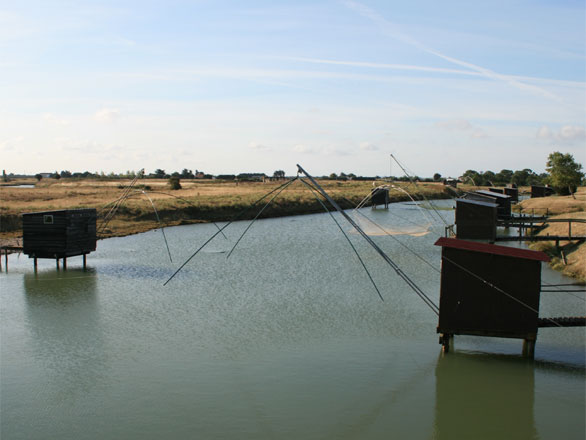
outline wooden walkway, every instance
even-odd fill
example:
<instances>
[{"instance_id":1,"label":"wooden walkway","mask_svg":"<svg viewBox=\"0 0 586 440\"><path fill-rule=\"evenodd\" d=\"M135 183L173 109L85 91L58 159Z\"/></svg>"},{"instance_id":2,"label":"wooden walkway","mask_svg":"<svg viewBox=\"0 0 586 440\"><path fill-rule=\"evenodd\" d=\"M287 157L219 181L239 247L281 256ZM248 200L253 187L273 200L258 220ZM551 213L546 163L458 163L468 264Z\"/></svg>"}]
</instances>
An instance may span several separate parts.
<instances>
[{"instance_id":1,"label":"wooden walkway","mask_svg":"<svg viewBox=\"0 0 586 440\"><path fill-rule=\"evenodd\" d=\"M586 326L586 317L558 317L554 318L538 318L538 328L551 327L573 327Z\"/></svg>"},{"instance_id":2,"label":"wooden walkway","mask_svg":"<svg viewBox=\"0 0 586 440\"><path fill-rule=\"evenodd\" d=\"M496 236L495 241L499 242L522 241L557 241L555 242L563 241L586 240L586 236L537 236L528 235L524 236Z\"/></svg>"}]
</instances>

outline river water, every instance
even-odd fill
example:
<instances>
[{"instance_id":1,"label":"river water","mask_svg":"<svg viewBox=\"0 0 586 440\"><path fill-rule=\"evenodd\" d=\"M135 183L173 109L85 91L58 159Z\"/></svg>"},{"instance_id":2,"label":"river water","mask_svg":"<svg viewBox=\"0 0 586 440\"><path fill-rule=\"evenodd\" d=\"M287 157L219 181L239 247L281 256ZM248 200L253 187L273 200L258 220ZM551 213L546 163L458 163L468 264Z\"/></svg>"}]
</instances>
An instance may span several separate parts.
<instances>
[{"instance_id":1,"label":"river water","mask_svg":"<svg viewBox=\"0 0 586 440\"><path fill-rule=\"evenodd\" d=\"M166 286L162 285L178 267L217 230L212 223L165 229L173 259L170 263L160 231L99 241L97 251L88 256L88 270L81 269L81 257L68 259L68 271L57 271L53 260L40 260L37 275L29 258L10 255L7 272L0 274L1 331L0 336L0 436L2 440L23 439L440 439L585 439L585 334L583 328L540 329L534 361L521 358L521 340L456 336L456 350L443 356L436 333L437 317L347 224L342 224L384 296L382 302L345 238L328 214L257 220L228 259L226 255L250 222L234 223L191 260ZM371 237L434 301L439 302L440 249L432 244L443 234L443 224L433 212L408 203L391 204L389 211L365 209L361 212L377 221L391 236L359 217ZM542 293L541 316L586 315L584 294ZM550 283L573 282L544 266L543 280ZM440 210L448 223L453 222L453 210ZM437 202L447 208L451 201Z\"/></svg>"}]
</instances>

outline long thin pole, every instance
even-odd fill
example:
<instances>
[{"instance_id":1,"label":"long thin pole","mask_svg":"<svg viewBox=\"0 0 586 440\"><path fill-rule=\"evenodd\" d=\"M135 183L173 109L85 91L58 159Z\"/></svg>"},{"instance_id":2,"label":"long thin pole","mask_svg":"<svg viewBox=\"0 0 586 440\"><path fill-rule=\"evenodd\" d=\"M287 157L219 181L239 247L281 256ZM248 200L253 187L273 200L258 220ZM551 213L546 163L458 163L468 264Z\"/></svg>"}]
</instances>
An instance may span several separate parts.
<instances>
[{"instance_id":1,"label":"long thin pole","mask_svg":"<svg viewBox=\"0 0 586 440\"><path fill-rule=\"evenodd\" d=\"M312 176L307 173L299 164L297 164L298 170L306 176L328 202L351 224L376 251L415 292L438 316L439 314L439 308L400 268L356 223L323 189L315 180Z\"/></svg>"}]
</instances>

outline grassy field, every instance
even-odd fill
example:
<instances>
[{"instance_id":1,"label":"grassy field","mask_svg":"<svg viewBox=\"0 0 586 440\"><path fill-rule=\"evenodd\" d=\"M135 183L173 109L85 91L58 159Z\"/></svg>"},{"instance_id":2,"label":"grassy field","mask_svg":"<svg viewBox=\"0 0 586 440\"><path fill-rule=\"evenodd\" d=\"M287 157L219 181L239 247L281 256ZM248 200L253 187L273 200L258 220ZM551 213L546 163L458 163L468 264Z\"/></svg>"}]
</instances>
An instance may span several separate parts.
<instances>
[{"instance_id":1,"label":"grassy field","mask_svg":"<svg viewBox=\"0 0 586 440\"><path fill-rule=\"evenodd\" d=\"M123 203L101 237L128 235L160 227L150 201L154 204L164 226L214 221L227 221L260 198L285 182L243 182L208 180L181 180L181 190L170 190L166 179L139 179L129 198ZM104 215L113 202L120 198L130 181L126 180L55 179L43 179L38 183L34 180L13 181L0 186L0 239L14 239L22 235L20 214L27 212L82 208L95 208ZM263 213L262 217L272 217L322 212L323 208L308 188L298 181L284 190ZM369 194L373 186L373 181L339 181L321 180L320 184L344 208L354 207ZM438 183L402 184L395 184L411 194L414 199L431 198L451 198L455 190ZM408 200L409 196L400 190L394 189L389 193L393 201ZM253 218L264 202L258 208L250 210L242 219ZM24 184L35 184L34 188L16 187ZM376 181L375 186L386 184L382 181Z\"/></svg>"},{"instance_id":2,"label":"grassy field","mask_svg":"<svg viewBox=\"0 0 586 440\"><path fill-rule=\"evenodd\" d=\"M586 283L586 243L573 242L560 242L559 248L552 242L540 242L529 245L532 249L544 251L552 257L551 264L553 268L581 281ZM538 215L548 212L551 218L575 218L586 219L586 187L580 187L574 197L570 196L555 196L543 198L528 199L520 203L523 212ZM539 235L550 235L567 236L569 232L568 223L553 223L538 232ZM572 223L572 235L586 236L586 223Z\"/></svg>"}]
</instances>

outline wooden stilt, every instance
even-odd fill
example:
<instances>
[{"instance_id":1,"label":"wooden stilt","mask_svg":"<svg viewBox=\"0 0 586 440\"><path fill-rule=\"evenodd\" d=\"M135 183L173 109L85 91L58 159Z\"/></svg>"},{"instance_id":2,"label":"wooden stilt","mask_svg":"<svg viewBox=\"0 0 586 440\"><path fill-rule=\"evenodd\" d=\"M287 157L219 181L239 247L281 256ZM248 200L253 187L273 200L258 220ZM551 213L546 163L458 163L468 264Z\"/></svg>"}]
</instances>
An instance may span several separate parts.
<instances>
[{"instance_id":1,"label":"wooden stilt","mask_svg":"<svg viewBox=\"0 0 586 440\"><path fill-rule=\"evenodd\" d=\"M522 353L523 357L525 357L533 359L534 357L535 348L536 340L534 339L524 339Z\"/></svg>"},{"instance_id":2,"label":"wooden stilt","mask_svg":"<svg viewBox=\"0 0 586 440\"><path fill-rule=\"evenodd\" d=\"M60 268L59 258L56 258L56 269L59 270Z\"/></svg>"},{"instance_id":3,"label":"wooden stilt","mask_svg":"<svg viewBox=\"0 0 586 440\"><path fill-rule=\"evenodd\" d=\"M451 334L442 334L440 338L440 343L442 344L442 348L444 353L449 353L454 347L454 336Z\"/></svg>"},{"instance_id":4,"label":"wooden stilt","mask_svg":"<svg viewBox=\"0 0 586 440\"><path fill-rule=\"evenodd\" d=\"M35 255L34 260L34 269L35 273L37 272L38 264L37 258Z\"/></svg>"},{"instance_id":5,"label":"wooden stilt","mask_svg":"<svg viewBox=\"0 0 586 440\"><path fill-rule=\"evenodd\" d=\"M8 269L8 250L6 249L4 250L5 262L5 268L7 272Z\"/></svg>"},{"instance_id":6,"label":"wooden stilt","mask_svg":"<svg viewBox=\"0 0 586 440\"><path fill-rule=\"evenodd\" d=\"M87 262L86 254L83 254L83 268L85 271L86 267L86 260Z\"/></svg>"},{"instance_id":7,"label":"wooden stilt","mask_svg":"<svg viewBox=\"0 0 586 440\"><path fill-rule=\"evenodd\" d=\"M66 270L67 268L67 258L64 257L63 260L63 270Z\"/></svg>"}]
</instances>

